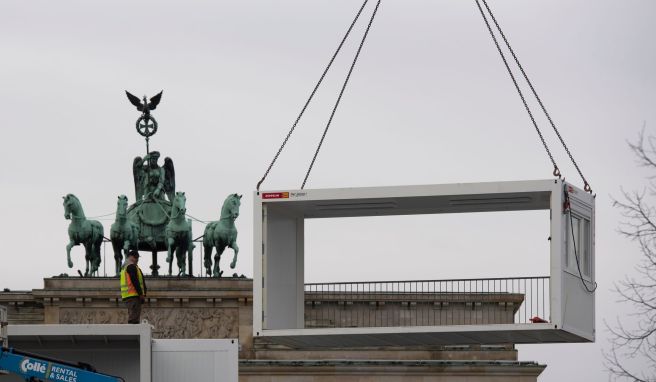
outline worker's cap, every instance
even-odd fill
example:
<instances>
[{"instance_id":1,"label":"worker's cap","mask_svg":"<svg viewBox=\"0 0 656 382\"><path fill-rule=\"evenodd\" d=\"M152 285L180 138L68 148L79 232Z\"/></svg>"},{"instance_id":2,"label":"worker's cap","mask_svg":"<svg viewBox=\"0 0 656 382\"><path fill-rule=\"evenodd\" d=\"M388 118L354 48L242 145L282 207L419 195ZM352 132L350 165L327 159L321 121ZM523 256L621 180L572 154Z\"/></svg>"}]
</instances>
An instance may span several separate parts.
<instances>
[{"instance_id":1,"label":"worker's cap","mask_svg":"<svg viewBox=\"0 0 656 382\"><path fill-rule=\"evenodd\" d=\"M132 251L129 251L127 255L128 257L132 257L139 258L140 256L139 252L135 250L130 250Z\"/></svg>"}]
</instances>

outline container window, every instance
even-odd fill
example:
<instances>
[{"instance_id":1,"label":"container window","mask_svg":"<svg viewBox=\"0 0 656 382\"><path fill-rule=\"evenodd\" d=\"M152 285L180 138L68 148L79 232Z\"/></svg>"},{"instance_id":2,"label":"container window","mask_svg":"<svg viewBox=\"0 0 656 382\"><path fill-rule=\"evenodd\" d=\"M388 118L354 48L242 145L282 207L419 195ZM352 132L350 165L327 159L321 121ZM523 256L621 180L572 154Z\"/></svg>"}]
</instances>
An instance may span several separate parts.
<instances>
[{"instance_id":1,"label":"container window","mask_svg":"<svg viewBox=\"0 0 656 382\"><path fill-rule=\"evenodd\" d=\"M577 272L579 266L582 275L590 279L591 273L590 244L590 222L588 219L572 214L571 219L567 219L567 230L566 234L567 250L565 254L565 261L566 267L572 271Z\"/></svg>"}]
</instances>

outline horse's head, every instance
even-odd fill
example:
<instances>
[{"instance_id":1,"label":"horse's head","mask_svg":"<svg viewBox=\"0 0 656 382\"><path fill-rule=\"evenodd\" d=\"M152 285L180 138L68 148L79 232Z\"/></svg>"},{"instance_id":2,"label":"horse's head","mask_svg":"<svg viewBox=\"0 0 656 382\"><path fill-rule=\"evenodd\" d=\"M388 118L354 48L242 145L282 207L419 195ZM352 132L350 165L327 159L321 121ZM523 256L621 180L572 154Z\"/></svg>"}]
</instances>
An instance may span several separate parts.
<instances>
[{"instance_id":1,"label":"horse's head","mask_svg":"<svg viewBox=\"0 0 656 382\"><path fill-rule=\"evenodd\" d=\"M176 192L174 198L172 202L172 214L173 216L173 211L177 211L176 210L180 213L185 214L186 212L186 197L184 192Z\"/></svg>"},{"instance_id":2,"label":"horse's head","mask_svg":"<svg viewBox=\"0 0 656 382\"><path fill-rule=\"evenodd\" d=\"M75 195L71 194L67 194L66 196L63 196L63 203L65 210L65 219L71 219L72 217L76 217L81 210L81 205L78 199Z\"/></svg>"},{"instance_id":3,"label":"horse's head","mask_svg":"<svg viewBox=\"0 0 656 382\"><path fill-rule=\"evenodd\" d=\"M235 220L239 215L240 202L242 195L234 194L230 194L225 200L222 207L221 214L221 219L227 218Z\"/></svg>"},{"instance_id":4,"label":"horse's head","mask_svg":"<svg viewBox=\"0 0 656 382\"><path fill-rule=\"evenodd\" d=\"M122 218L126 217L127 214L128 200L127 196L123 195L119 195L118 197L116 214L117 218Z\"/></svg>"}]
</instances>

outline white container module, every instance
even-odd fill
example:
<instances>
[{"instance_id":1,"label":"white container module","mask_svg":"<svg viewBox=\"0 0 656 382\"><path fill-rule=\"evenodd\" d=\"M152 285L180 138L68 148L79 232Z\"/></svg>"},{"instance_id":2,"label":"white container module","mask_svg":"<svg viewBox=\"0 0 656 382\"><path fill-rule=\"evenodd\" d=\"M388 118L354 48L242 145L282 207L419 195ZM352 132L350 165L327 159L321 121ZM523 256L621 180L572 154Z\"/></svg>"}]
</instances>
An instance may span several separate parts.
<instances>
[{"instance_id":1,"label":"white container module","mask_svg":"<svg viewBox=\"0 0 656 382\"><path fill-rule=\"evenodd\" d=\"M149 324L129 325L108 324L110 325L10 325L8 334L11 347L23 351L75 363L82 362L92 365L100 372L120 377L127 381L135 382L204 381L215 381L238 382L238 356L239 346L238 339L152 339L152 328ZM23 379L15 375L3 376L3 381L22 381Z\"/></svg>"},{"instance_id":2,"label":"white container module","mask_svg":"<svg viewBox=\"0 0 656 382\"><path fill-rule=\"evenodd\" d=\"M152 380L159 382L198 381L238 382L238 355L239 347L237 339L155 339L152 344Z\"/></svg>"},{"instance_id":3,"label":"white container module","mask_svg":"<svg viewBox=\"0 0 656 382\"><path fill-rule=\"evenodd\" d=\"M9 325L8 334L10 346L18 350L75 363L83 362L94 366L99 372L120 377L127 381L144 382L151 382L151 328L148 324L129 325L111 324L107 325L85 324L71 324L69 325ZM22 381L23 379L15 375L6 376L7 381Z\"/></svg>"},{"instance_id":4,"label":"white container module","mask_svg":"<svg viewBox=\"0 0 656 382\"><path fill-rule=\"evenodd\" d=\"M535 180L499 182L385 187L266 191L254 193L254 335L292 346L399 346L405 345L588 342L595 340L595 297L594 196L560 180ZM550 270L544 298L549 312L539 320L528 322L478 323L463 324L370 326L358 324L353 327L305 327L306 292L304 270L304 219L402 215L518 211L522 210L549 210L550 232L544 233L550 237L549 252L543 255L549 257Z\"/></svg>"}]
</instances>

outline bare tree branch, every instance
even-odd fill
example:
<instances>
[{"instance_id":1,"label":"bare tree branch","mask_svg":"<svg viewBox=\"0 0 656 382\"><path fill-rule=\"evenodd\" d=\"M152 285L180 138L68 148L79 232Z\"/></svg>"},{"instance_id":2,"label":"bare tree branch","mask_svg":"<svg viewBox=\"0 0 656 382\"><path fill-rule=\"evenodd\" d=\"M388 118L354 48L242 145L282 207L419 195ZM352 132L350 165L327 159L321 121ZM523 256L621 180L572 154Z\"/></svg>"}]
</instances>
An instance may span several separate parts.
<instances>
[{"instance_id":1,"label":"bare tree branch","mask_svg":"<svg viewBox=\"0 0 656 382\"><path fill-rule=\"evenodd\" d=\"M635 318L636 323L630 326L619 318L614 325L605 324L611 336L610 343L610 351L604 352L605 364L610 373L611 379L641 382L656 382L656 209L651 198L656 197L656 187L655 176L650 176L646 187L641 191L628 192L622 189L622 200L613 200L613 206L619 209L624 219L618 229L619 233L631 240L638 242L642 257L636 269L637 277L627 277L615 284L615 290L622 303L632 305L633 313L626 316ZM629 147L636 156L638 165L656 171L656 136L645 136L645 125L635 143L628 142ZM640 367L634 366L630 360L644 360L645 364Z\"/></svg>"}]
</instances>

